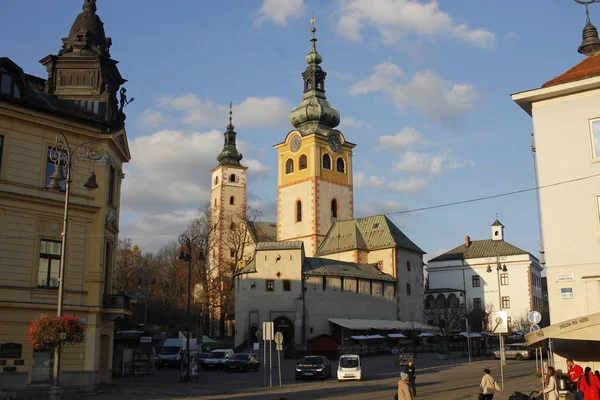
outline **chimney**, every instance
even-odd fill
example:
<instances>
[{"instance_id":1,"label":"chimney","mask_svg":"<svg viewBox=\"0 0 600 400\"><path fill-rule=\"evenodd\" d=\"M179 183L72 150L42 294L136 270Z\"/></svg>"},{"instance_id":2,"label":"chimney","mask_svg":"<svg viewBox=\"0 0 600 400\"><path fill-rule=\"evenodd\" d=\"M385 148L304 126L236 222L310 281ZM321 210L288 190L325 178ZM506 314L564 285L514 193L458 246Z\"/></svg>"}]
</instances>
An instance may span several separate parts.
<instances>
[{"instance_id":1,"label":"chimney","mask_svg":"<svg viewBox=\"0 0 600 400\"><path fill-rule=\"evenodd\" d=\"M468 247L470 246L471 242L470 238L467 234L467 236L465 236L465 246Z\"/></svg>"}]
</instances>

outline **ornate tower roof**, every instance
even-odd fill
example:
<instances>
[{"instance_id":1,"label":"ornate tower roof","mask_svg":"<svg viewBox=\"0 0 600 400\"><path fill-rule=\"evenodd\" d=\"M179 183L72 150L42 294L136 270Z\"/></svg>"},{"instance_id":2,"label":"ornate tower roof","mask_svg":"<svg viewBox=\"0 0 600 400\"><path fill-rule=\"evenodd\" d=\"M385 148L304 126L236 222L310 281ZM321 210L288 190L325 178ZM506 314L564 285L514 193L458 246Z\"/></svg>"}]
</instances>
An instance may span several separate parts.
<instances>
[{"instance_id":1,"label":"ornate tower roof","mask_svg":"<svg viewBox=\"0 0 600 400\"><path fill-rule=\"evenodd\" d=\"M236 137L237 133L234 131L234 127L232 124L232 109L231 111L232 104L230 104L229 119L229 123L226 130L224 134L224 144L223 149L217 157L220 165L237 166L241 166L240 161L244 156L237 150L236 143Z\"/></svg>"},{"instance_id":2,"label":"ornate tower roof","mask_svg":"<svg viewBox=\"0 0 600 400\"><path fill-rule=\"evenodd\" d=\"M600 41L597 29L591 22L589 14L588 3L584 3L586 8L586 24L583 30L582 35L582 44L578 47L578 52L585 55L589 57L598 54L600 51Z\"/></svg>"},{"instance_id":3,"label":"ornate tower roof","mask_svg":"<svg viewBox=\"0 0 600 400\"><path fill-rule=\"evenodd\" d=\"M89 55L94 53L100 56L110 57L109 50L112 43L110 38L106 37L103 24L96 12L96 0L84 0L83 7L83 11L76 18L67 37L62 39L63 46L58 55Z\"/></svg>"},{"instance_id":4,"label":"ornate tower roof","mask_svg":"<svg viewBox=\"0 0 600 400\"><path fill-rule=\"evenodd\" d=\"M327 74L321 67L322 58L316 49L315 26L311 28L312 36L311 40L312 44L311 52L305 58L308 65L302 75L304 83L304 94L303 99L297 107L289 113L290 123L304 135L315 133L327 135L329 131L339 125L340 121L340 113L330 105L326 98L325 91L325 79Z\"/></svg>"}]
</instances>

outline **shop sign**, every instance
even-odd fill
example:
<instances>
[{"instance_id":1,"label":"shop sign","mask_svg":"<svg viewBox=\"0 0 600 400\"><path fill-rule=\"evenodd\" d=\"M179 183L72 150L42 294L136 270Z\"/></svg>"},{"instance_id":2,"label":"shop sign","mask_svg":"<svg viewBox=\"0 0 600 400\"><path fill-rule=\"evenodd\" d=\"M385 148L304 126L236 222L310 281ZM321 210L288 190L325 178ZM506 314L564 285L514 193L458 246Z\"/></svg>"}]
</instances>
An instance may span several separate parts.
<instances>
[{"instance_id":1,"label":"shop sign","mask_svg":"<svg viewBox=\"0 0 600 400\"><path fill-rule=\"evenodd\" d=\"M572 299L573 297L573 288L569 287L567 288L561 288L561 298L566 299Z\"/></svg>"},{"instance_id":2,"label":"shop sign","mask_svg":"<svg viewBox=\"0 0 600 400\"><path fill-rule=\"evenodd\" d=\"M151 343L152 341L152 337L150 336L141 336L140 339L140 343Z\"/></svg>"},{"instance_id":3,"label":"shop sign","mask_svg":"<svg viewBox=\"0 0 600 400\"><path fill-rule=\"evenodd\" d=\"M565 273L557 273L557 276L556 281L559 282L574 282L575 280L575 273L573 272L567 272Z\"/></svg>"}]
</instances>

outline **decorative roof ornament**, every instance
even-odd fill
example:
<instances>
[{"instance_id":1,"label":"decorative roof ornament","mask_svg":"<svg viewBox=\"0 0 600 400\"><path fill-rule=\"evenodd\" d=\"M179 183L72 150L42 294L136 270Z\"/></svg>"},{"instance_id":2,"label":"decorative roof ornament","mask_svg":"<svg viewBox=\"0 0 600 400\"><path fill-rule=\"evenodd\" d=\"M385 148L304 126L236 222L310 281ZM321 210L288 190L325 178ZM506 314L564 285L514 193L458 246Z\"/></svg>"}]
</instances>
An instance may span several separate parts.
<instances>
[{"instance_id":1,"label":"decorative roof ornament","mask_svg":"<svg viewBox=\"0 0 600 400\"><path fill-rule=\"evenodd\" d=\"M95 55L110 57L109 49L112 44L111 38L106 37L103 24L96 12L97 11L96 0L84 0L83 7L83 12L78 15L72 26L68 37L62 39L63 45L58 55Z\"/></svg>"},{"instance_id":2,"label":"decorative roof ornament","mask_svg":"<svg viewBox=\"0 0 600 400\"><path fill-rule=\"evenodd\" d=\"M314 25L315 20L314 15L308 23L312 24L311 31L312 35L311 42L311 51L305 58L308 65L302 75L304 83L304 94L303 99L297 107L291 111L289 115L291 124L304 135L318 133L327 136L332 129L339 125L340 121L340 113L330 105L326 98L325 91L325 80L327 73L321 68L322 56L317 52L316 45L317 38L315 37L316 29Z\"/></svg>"},{"instance_id":3,"label":"decorative roof ornament","mask_svg":"<svg viewBox=\"0 0 600 400\"><path fill-rule=\"evenodd\" d=\"M232 102L230 102L229 109L229 123L226 130L224 134L224 146L222 152L216 157L220 165L241 166L240 161L244 156L237 150L236 143L236 137L237 133L234 131L234 127L232 124Z\"/></svg>"},{"instance_id":4,"label":"decorative roof ornament","mask_svg":"<svg viewBox=\"0 0 600 400\"><path fill-rule=\"evenodd\" d=\"M583 30L582 37L582 44L578 47L578 52L587 56L590 57L600 53L600 40L597 29L591 22L589 14L589 10L588 5L594 3L598 2L600 0L573 0L578 3L585 5L586 11L586 24Z\"/></svg>"}]
</instances>

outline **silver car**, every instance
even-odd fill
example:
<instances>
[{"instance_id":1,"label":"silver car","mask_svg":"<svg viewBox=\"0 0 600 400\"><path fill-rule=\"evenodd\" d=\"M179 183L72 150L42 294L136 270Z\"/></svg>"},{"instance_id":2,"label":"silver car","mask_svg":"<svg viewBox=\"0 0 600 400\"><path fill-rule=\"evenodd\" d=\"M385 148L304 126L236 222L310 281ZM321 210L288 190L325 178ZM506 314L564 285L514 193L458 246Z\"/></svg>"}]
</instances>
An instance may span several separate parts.
<instances>
[{"instance_id":1,"label":"silver car","mask_svg":"<svg viewBox=\"0 0 600 400\"><path fill-rule=\"evenodd\" d=\"M505 346L505 355L506 359L514 359L518 360L531 359L535 356L535 350L525 344L510 344ZM501 358L501 352L498 350L492 353L492 358L499 359Z\"/></svg>"}]
</instances>

